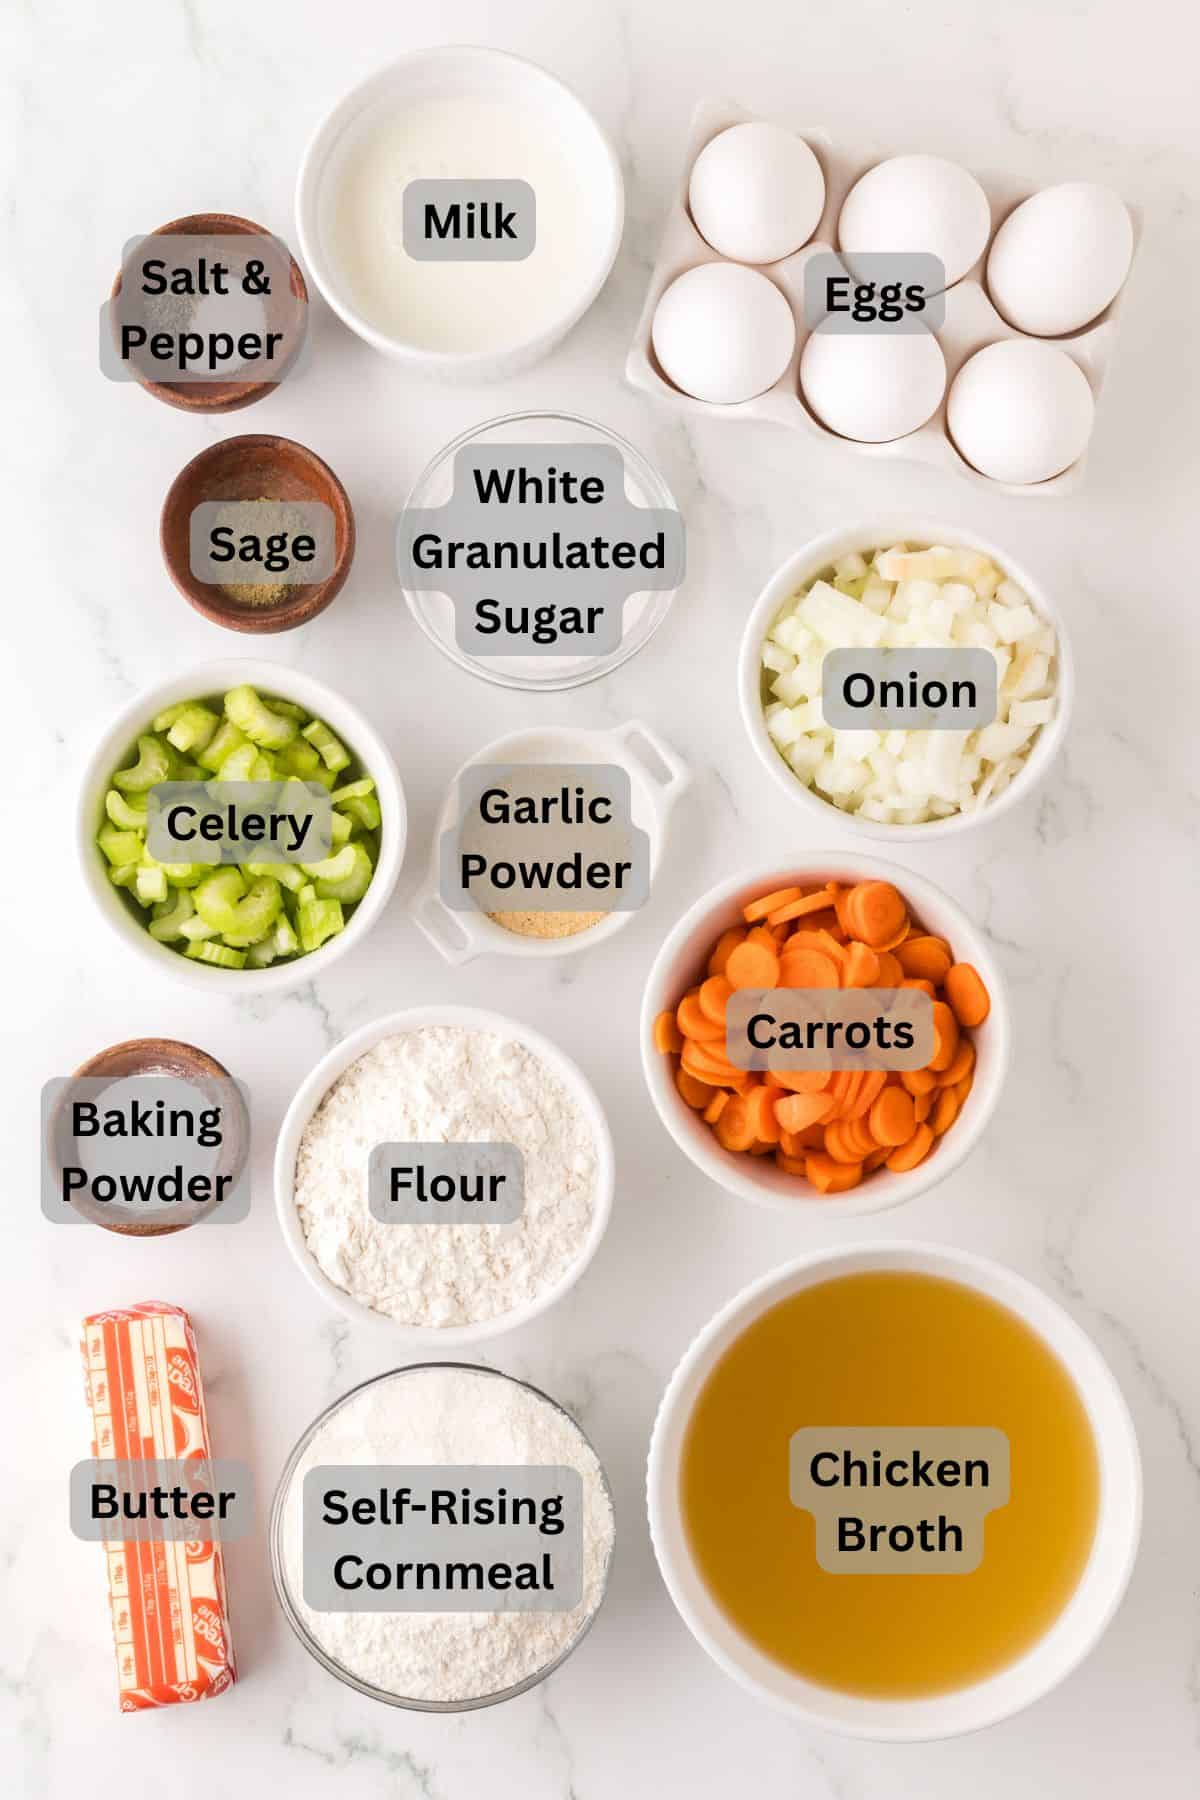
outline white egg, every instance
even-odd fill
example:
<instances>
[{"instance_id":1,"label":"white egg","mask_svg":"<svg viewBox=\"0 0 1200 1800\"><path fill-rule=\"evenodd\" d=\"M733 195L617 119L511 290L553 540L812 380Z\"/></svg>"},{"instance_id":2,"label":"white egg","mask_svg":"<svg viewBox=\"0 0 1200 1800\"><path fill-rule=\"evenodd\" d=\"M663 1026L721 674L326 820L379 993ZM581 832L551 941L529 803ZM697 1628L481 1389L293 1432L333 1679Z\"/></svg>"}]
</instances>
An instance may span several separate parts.
<instances>
[{"instance_id":1,"label":"white egg","mask_svg":"<svg viewBox=\"0 0 1200 1800\"><path fill-rule=\"evenodd\" d=\"M983 254L991 229L990 202L977 180L961 166L935 155L916 154L896 157L876 165L860 178L845 199L838 222L838 243L853 274L855 254L922 252L936 256L942 265L947 288L962 278Z\"/></svg>"},{"instance_id":2,"label":"white egg","mask_svg":"<svg viewBox=\"0 0 1200 1800\"><path fill-rule=\"evenodd\" d=\"M810 335L802 352L799 373L801 393L812 411L829 429L846 438L866 442L882 442L906 436L926 422L939 407L946 385L945 361L938 340L928 331L900 334L833 331L828 320Z\"/></svg>"},{"instance_id":3,"label":"white egg","mask_svg":"<svg viewBox=\"0 0 1200 1800\"><path fill-rule=\"evenodd\" d=\"M653 347L665 376L688 395L717 404L734 404L767 391L783 374L795 348L795 323L791 308L781 291L764 275L736 263L714 263L696 267L679 276L662 295L651 326Z\"/></svg>"},{"instance_id":4,"label":"white egg","mask_svg":"<svg viewBox=\"0 0 1200 1800\"><path fill-rule=\"evenodd\" d=\"M825 202L825 183L820 164L808 143L793 133L771 123L751 121L723 130L702 149L693 167L689 187L689 205L694 222L706 241L721 254L740 262L758 264L774 262L800 248L816 230Z\"/></svg>"},{"instance_id":5,"label":"white egg","mask_svg":"<svg viewBox=\"0 0 1200 1800\"><path fill-rule=\"evenodd\" d=\"M1107 187L1087 182L1070 182L1039 191L1016 208L999 228L989 255L986 272L987 287L998 310L1014 327L1041 337L1059 336L1082 329L1108 307L1126 279L1133 253L1133 231L1129 213L1119 196Z\"/></svg>"},{"instance_id":6,"label":"white egg","mask_svg":"<svg viewBox=\"0 0 1200 1800\"><path fill-rule=\"evenodd\" d=\"M964 459L980 472L997 481L1024 485L1044 481L1064 471L1080 457L1091 433L1095 401L1085 374L1064 351L1043 342L1025 339L1000 341L980 350L963 365L950 388L947 419L949 433Z\"/></svg>"}]
</instances>

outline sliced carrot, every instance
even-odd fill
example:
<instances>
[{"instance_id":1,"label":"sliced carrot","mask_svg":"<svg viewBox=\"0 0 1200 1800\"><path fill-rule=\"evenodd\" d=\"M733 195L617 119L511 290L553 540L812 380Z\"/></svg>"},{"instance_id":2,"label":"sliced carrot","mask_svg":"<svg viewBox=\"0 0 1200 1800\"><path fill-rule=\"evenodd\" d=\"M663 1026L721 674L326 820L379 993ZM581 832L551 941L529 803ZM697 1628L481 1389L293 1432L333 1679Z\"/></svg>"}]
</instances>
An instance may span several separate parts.
<instances>
[{"instance_id":1,"label":"sliced carrot","mask_svg":"<svg viewBox=\"0 0 1200 1800\"><path fill-rule=\"evenodd\" d=\"M772 912L800 898L803 890L798 886L792 886L771 892L747 904L743 909L743 916L748 926L768 917Z\"/></svg>"},{"instance_id":2,"label":"sliced carrot","mask_svg":"<svg viewBox=\"0 0 1200 1800\"><path fill-rule=\"evenodd\" d=\"M722 1147L733 1152L747 1152L755 1141L755 1134L750 1122L748 1099L735 1096L722 1111L714 1128L715 1134Z\"/></svg>"},{"instance_id":3,"label":"sliced carrot","mask_svg":"<svg viewBox=\"0 0 1200 1800\"><path fill-rule=\"evenodd\" d=\"M839 927L846 932L848 937L856 935L852 928L849 917L849 910L853 888L842 888L835 885L833 903L836 916Z\"/></svg>"},{"instance_id":4,"label":"sliced carrot","mask_svg":"<svg viewBox=\"0 0 1200 1800\"><path fill-rule=\"evenodd\" d=\"M843 1140L848 1147L855 1151L860 1161L879 1147L871 1133L866 1119L861 1117L842 1121L839 1128Z\"/></svg>"},{"instance_id":5,"label":"sliced carrot","mask_svg":"<svg viewBox=\"0 0 1200 1800\"><path fill-rule=\"evenodd\" d=\"M780 1149L775 1150L775 1162L777 1167L787 1174L800 1177L806 1176L807 1171L805 1158L801 1157L797 1158L785 1153Z\"/></svg>"},{"instance_id":6,"label":"sliced carrot","mask_svg":"<svg viewBox=\"0 0 1200 1800\"><path fill-rule=\"evenodd\" d=\"M848 946L844 945L830 932L823 930L816 930L811 934L812 942L807 947L814 949L828 956L841 971L844 967L849 954Z\"/></svg>"},{"instance_id":7,"label":"sliced carrot","mask_svg":"<svg viewBox=\"0 0 1200 1800\"><path fill-rule=\"evenodd\" d=\"M680 1002L676 1011L676 1021L684 1037L701 1042L721 1042L725 1036L724 1024L715 1022L702 1011L699 1002L698 991L692 990Z\"/></svg>"},{"instance_id":8,"label":"sliced carrot","mask_svg":"<svg viewBox=\"0 0 1200 1800\"><path fill-rule=\"evenodd\" d=\"M918 990L924 992L932 999L936 999L937 991L932 981L924 978L914 977L905 977L900 984L900 988Z\"/></svg>"},{"instance_id":9,"label":"sliced carrot","mask_svg":"<svg viewBox=\"0 0 1200 1800\"><path fill-rule=\"evenodd\" d=\"M838 1107L837 1118L844 1120L849 1119L852 1115L865 1078L865 1071L856 1070L850 1072L850 1079L842 1092Z\"/></svg>"},{"instance_id":10,"label":"sliced carrot","mask_svg":"<svg viewBox=\"0 0 1200 1800\"><path fill-rule=\"evenodd\" d=\"M836 1162L843 1164L861 1164L866 1151L857 1148L849 1135L850 1127L846 1122L834 1121L826 1125L824 1131L824 1150Z\"/></svg>"},{"instance_id":11,"label":"sliced carrot","mask_svg":"<svg viewBox=\"0 0 1200 1800\"><path fill-rule=\"evenodd\" d=\"M815 1124L820 1124L832 1116L834 1105L833 1097L826 1093L789 1095L774 1102L774 1115L778 1126L781 1130L794 1134L798 1133Z\"/></svg>"},{"instance_id":12,"label":"sliced carrot","mask_svg":"<svg viewBox=\"0 0 1200 1800\"><path fill-rule=\"evenodd\" d=\"M961 1111L973 1085L974 1075L969 1075L951 1089L958 1099L959 1113Z\"/></svg>"},{"instance_id":13,"label":"sliced carrot","mask_svg":"<svg viewBox=\"0 0 1200 1800\"><path fill-rule=\"evenodd\" d=\"M891 1153L888 1147L884 1146L871 1151L864 1159L863 1166L864 1174L871 1173L885 1162Z\"/></svg>"},{"instance_id":14,"label":"sliced carrot","mask_svg":"<svg viewBox=\"0 0 1200 1800\"><path fill-rule=\"evenodd\" d=\"M843 985L849 988L875 987L880 970L880 958L870 947L854 939L848 947L842 974Z\"/></svg>"},{"instance_id":15,"label":"sliced carrot","mask_svg":"<svg viewBox=\"0 0 1200 1800\"><path fill-rule=\"evenodd\" d=\"M935 1073L950 1067L956 1053L959 1039L959 1026L956 1015L945 1002L935 1000L933 1006L933 1018L935 1037L935 1049L928 1066Z\"/></svg>"},{"instance_id":16,"label":"sliced carrot","mask_svg":"<svg viewBox=\"0 0 1200 1800\"><path fill-rule=\"evenodd\" d=\"M954 1122L959 1112L959 1103L956 1094L952 1088L944 1088L938 1092L930 1120L931 1127L935 1137L941 1136Z\"/></svg>"},{"instance_id":17,"label":"sliced carrot","mask_svg":"<svg viewBox=\"0 0 1200 1800\"><path fill-rule=\"evenodd\" d=\"M842 1110L850 1095L858 1092L857 1079L859 1071L849 1070L841 1070L834 1073L830 1089L835 1101L834 1118L843 1116Z\"/></svg>"},{"instance_id":18,"label":"sliced carrot","mask_svg":"<svg viewBox=\"0 0 1200 1800\"><path fill-rule=\"evenodd\" d=\"M840 921L850 934L875 949L886 948L902 940L908 929L908 914L906 904L897 889L889 882L870 881L857 884L851 891Z\"/></svg>"},{"instance_id":19,"label":"sliced carrot","mask_svg":"<svg viewBox=\"0 0 1200 1800\"><path fill-rule=\"evenodd\" d=\"M880 950L876 952L879 966L879 973L875 985L882 987L897 988L903 979L903 970L895 954L890 951Z\"/></svg>"},{"instance_id":20,"label":"sliced carrot","mask_svg":"<svg viewBox=\"0 0 1200 1800\"><path fill-rule=\"evenodd\" d=\"M887 1074L883 1071L872 1070L863 1072L863 1080L854 1098L854 1102L847 1115L850 1121L865 1118L874 1102L887 1083Z\"/></svg>"},{"instance_id":21,"label":"sliced carrot","mask_svg":"<svg viewBox=\"0 0 1200 1800\"><path fill-rule=\"evenodd\" d=\"M764 922L751 927L746 934L746 942L750 944L760 943L766 950L777 953L777 942L774 931L769 925Z\"/></svg>"},{"instance_id":22,"label":"sliced carrot","mask_svg":"<svg viewBox=\"0 0 1200 1800\"><path fill-rule=\"evenodd\" d=\"M902 1145L912 1136L916 1124L913 1097L901 1086L886 1086L873 1104L868 1117L870 1132L876 1143L896 1147Z\"/></svg>"},{"instance_id":23,"label":"sliced carrot","mask_svg":"<svg viewBox=\"0 0 1200 1800\"><path fill-rule=\"evenodd\" d=\"M761 1157L773 1154L777 1145L759 1140L755 1140L746 1153L752 1157Z\"/></svg>"},{"instance_id":24,"label":"sliced carrot","mask_svg":"<svg viewBox=\"0 0 1200 1800\"><path fill-rule=\"evenodd\" d=\"M900 1072L899 1078L902 1085L911 1095L916 1096L930 1091L937 1086L938 1077L929 1070L921 1069L919 1070L905 1070Z\"/></svg>"},{"instance_id":25,"label":"sliced carrot","mask_svg":"<svg viewBox=\"0 0 1200 1800\"><path fill-rule=\"evenodd\" d=\"M743 942L746 934L741 928L734 927L725 931L717 941L707 965L707 973L711 976L723 973L730 954L737 946Z\"/></svg>"},{"instance_id":26,"label":"sliced carrot","mask_svg":"<svg viewBox=\"0 0 1200 1800\"><path fill-rule=\"evenodd\" d=\"M925 1122L933 1110L935 1101L942 1090L936 1089L920 1094L914 1098L914 1119L917 1124Z\"/></svg>"},{"instance_id":27,"label":"sliced carrot","mask_svg":"<svg viewBox=\"0 0 1200 1800\"><path fill-rule=\"evenodd\" d=\"M934 1135L929 1125L925 1123L918 1126L912 1137L905 1144L894 1149L887 1159L887 1167L894 1172L906 1172L917 1166L924 1158L932 1147L934 1142Z\"/></svg>"},{"instance_id":28,"label":"sliced carrot","mask_svg":"<svg viewBox=\"0 0 1200 1800\"><path fill-rule=\"evenodd\" d=\"M832 1080L832 1071L815 1069L794 1070L778 1069L771 1072L775 1080L781 1087L790 1092L804 1094L819 1092L828 1088Z\"/></svg>"},{"instance_id":29,"label":"sliced carrot","mask_svg":"<svg viewBox=\"0 0 1200 1800\"><path fill-rule=\"evenodd\" d=\"M940 1073L939 1080L943 1087L955 1086L973 1072L976 1052L973 1041L969 1037L960 1036L959 1044L954 1058L948 1068Z\"/></svg>"},{"instance_id":30,"label":"sliced carrot","mask_svg":"<svg viewBox=\"0 0 1200 1800\"><path fill-rule=\"evenodd\" d=\"M720 1026L724 1031L726 1007L732 991L730 984L723 975L709 977L701 984L698 994L698 1005L707 1018Z\"/></svg>"},{"instance_id":31,"label":"sliced carrot","mask_svg":"<svg viewBox=\"0 0 1200 1800\"><path fill-rule=\"evenodd\" d=\"M687 1071L681 1068L676 1071L675 1078L677 1089L689 1107L702 1112L708 1105L713 1093L712 1087L698 1080Z\"/></svg>"},{"instance_id":32,"label":"sliced carrot","mask_svg":"<svg viewBox=\"0 0 1200 1800\"><path fill-rule=\"evenodd\" d=\"M703 1116L707 1123L714 1124L730 1098L729 1094L723 1090L717 1090L713 1094L704 1111Z\"/></svg>"},{"instance_id":33,"label":"sliced carrot","mask_svg":"<svg viewBox=\"0 0 1200 1800\"><path fill-rule=\"evenodd\" d=\"M746 1099L749 1121L753 1129L756 1140L771 1146L779 1142L780 1130L775 1111L776 1103L772 1090L760 1084Z\"/></svg>"},{"instance_id":34,"label":"sliced carrot","mask_svg":"<svg viewBox=\"0 0 1200 1800\"><path fill-rule=\"evenodd\" d=\"M945 940L935 936L918 934L907 937L897 949L895 953L907 976L925 979L938 986L943 982L952 962L950 950Z\"/></svg>"},{"instance_id":35,"label":"sliced carrot","mask_svg":"<svg viewBox=\"0 0 1200 1800\"><path fill-rule=\"evenodd\" d=\"M831 957L818 950L795 947L791 940L778 964L778 985L793 988L836 988L840 986L838 966Z\"/></svg>"},{"instance_id":36,"label":"sliced carrot","mask_svg":"<svg viewBox=\"0 0 1200 1800\"><path fill-rule=\"evenodd\" d=\"M800 931L826 931L840 943L847 942L847 935L842 929L837 919L836 913L832 906L827 905L823 910L805 915L796 925L790 928L794 933Z\"/></svg>"},{"instance_id":37,"label":"sliced carrot","mask_svg":"<svg viewBox=\"0 0 1200 1800\"><path fill-rule=\"evenodd\" d=\"M683 1046L683 1035L680 1030L674 1012L668 1010L660 1013L655 1020L653 1031L653 1039L656 1050L664 1054L679 1054Z\"/></svg>"},{"instance_id":38,"label":"sliced carrot","mask_svg":"<svg viewBox=\"0 0 1200 1800\"><path fill-rule=\"evenodd\" d=\"M826 910L830 907L831 899L829 890L825 888L801 897L796 897L777 906L768 916L768 922L773 926L783 924L804 916Z\"/></svg>"},{"instance_id":39,"label":"sliced carrot","mask_svg":"<svg viewBox=\"0 0 1200 1800\"><path fill-rule=\"evenodd\" d=\"M772 989L778 984L780 970L780 962L773 945L769 948L761 942L753 942L748 939L732 951L725 968L725 976L732 989Z\"/></svg>"},{"instance_id":40,"label":"sliced carrot","mask_svg":"<svg viewBox=\"0 0 1200 1800\"><path fill-rule=\"evenodd\" d=\"M811 1149L822 1149L824 1144L824 1127L822 1123L816 1122L797 1132L780 1130L780 1145L788 1155L801 1156Z\"/></svg>"},{"instance_id":41,"label":"sliced carrot","mask_svg":"<svg viewBox=\"0 0 1200 1800\"><path fill-rule=\"evenodd\" d=\"M951 966L944 979L945 995L958 1023L969 1029L976 1028L986 1020L990 1011L990 998L987 988L975 968L971 964L957 963Z\"/></svg>"},{"instance_id":42,"label":"sliced carrot","mask_svg":"<svg viewBox=\"0 0 1200 1800\"><path fill-rule=\"evenodd\" d=\"M813 1152L806 1158L806 1173L809 1180L820 1192L828 1194L845 1191L857 1185L862 1177L862 1163L847 1164L839 1163L825 1153Z\"/></svg>"}]
</instances>

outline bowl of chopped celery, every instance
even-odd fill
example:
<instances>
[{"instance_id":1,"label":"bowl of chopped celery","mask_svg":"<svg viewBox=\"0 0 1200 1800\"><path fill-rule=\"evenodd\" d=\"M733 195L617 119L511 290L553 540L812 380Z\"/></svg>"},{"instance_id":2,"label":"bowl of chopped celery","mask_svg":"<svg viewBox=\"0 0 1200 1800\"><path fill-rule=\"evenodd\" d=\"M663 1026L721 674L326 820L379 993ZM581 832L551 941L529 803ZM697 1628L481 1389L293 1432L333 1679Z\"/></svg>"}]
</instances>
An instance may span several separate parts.
<instances>
[{"instance_id":1,"label":"bowl of chopped celery","mask_svg":"<svg viewBox=\"0 0 1200 1800\"><path fill-rule=\"evenodd\" d=\"M239 993L279 991L307 980L363 939L394 890L406 844L406 803L398 771L381 737L345 698L301 671L255 659L233 659L194 668L141 694L116 717L89 760L76 826L85 881L105 917L131 947L165 971L191 984ZM157 784L173 781L238 782L290 780L317 783L330 793L331 853L310 862L161 863L149 853L146 842L148 797Z\"/></svg>"}]
</instances>

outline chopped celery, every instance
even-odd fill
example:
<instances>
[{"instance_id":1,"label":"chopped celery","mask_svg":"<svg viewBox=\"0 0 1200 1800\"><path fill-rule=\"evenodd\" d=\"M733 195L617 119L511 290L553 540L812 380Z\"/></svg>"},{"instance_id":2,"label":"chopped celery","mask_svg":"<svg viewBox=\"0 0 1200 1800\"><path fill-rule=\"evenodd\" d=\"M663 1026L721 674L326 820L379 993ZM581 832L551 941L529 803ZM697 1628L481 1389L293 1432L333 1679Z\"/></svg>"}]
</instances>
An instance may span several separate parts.
<instances>
[{"instance_id":1,"label":"chopped celery","mask_svg":"<svg viewBox=\"0 0 1200 1800\"><path fill-rule=\"evenodd\" d=\"M166 942L178 939L182 936L182 926L196 915L190 893L180 888L169 899L159 903L154 908L154 915L149 926L150 935L159 941Z\"/></svg>"},{"instance_id":2,"label":"chopped celery","mask_svg":"<svg viewBox=\"0 0 1200 1800\"><path fill-rule=\"evenodd\" d=\"M338 772L350 766L351 758L346 749L322 721L315 719L304 728L301 735L317 748L327 769Z\"/></svg>"},{"instance_id":3,"label":"chopped celery","mask_svg":"<svg viewBox=\"0 0 1200 1800\"><path fill-rule=\"evenodd\" d=\"M194 903L201 918L222 933L236 927L237 916L236 905L247 890L247 885L239 870L231 865L213 871L194 889Z\"/></svg>"},{"instance_id":4,"label":"chopped celery","mask_svg":"<svg viewBox=\"0 0 1200 1800\"><path fill-rule=\"evenodd\" d=\"M352 865L347 873L336 876L318 876L316 883L318 899L357 902L366 892L374 872L372 860L361 841L354 841L325 865L326 869L334 862L340 863L348 849Z\"/></svg>"},{"instance_id":5,"label":"chopped celery","mask_svg":"<svg viewBox=\"0 0 1200 1800\"><path fill-rule=\"evenodd\" d=\"M278 761L281 771L289 775L295 775L304 780L312 778L323 766L318 752L311 744L297 740L281 748L278 754Z\"/></svg>"},{"instance_id":6,"label":"chopped celery","mask_svg":"<svg viewBox=\"0 0 1200 1800\"><path fill-rule=\"evenodd\" d=\"M109 863L114 866L140 863L143 852L142 838L137 832L119 830L107 824L98 834L96 842Z\"/></svg>"},{"instance_id":7,"label":"chopped celery","mask_svg":"<svg viewBox=\"0 0 1200 1800\"><path fill-rule=\"evenodd\" d=\"M137 739L138 758L134 766L116 771L112 778L114 786L127 793L141 793L171 778L172 760L169 747L163 740L149 735L143 735Z\"/></svg>"},{"instance_id":8,"label":"chopped celery","mask_svg":"<svg viewBox=\"0 0 1200 1800\"><path fill-rule=\"evenodd\" d=\"M253 743L245 743L230 753L223 761L218 772L218 778L223 781L267 781L273 778L271 766Z\"/></svg>"},{"instance_id":9,"label":"chopped celery","mask_svg":"<svg viewBox=\"0 0 1200 1800\"><path fill-rule=\"evenodd\" d=\"M220 723L220 717L208 708L198 703L188 703L180 711L167 732L168 742L178 751L185 754L194 752L205 747L212 739Z\"/></svg>"},{"instance_id":10,"label":"chopped celery","mask_svg":"<svg viewBox=\"0 0 1200 1800\"><path fill-rule=\"evenodd\" d=\"M344 929L344 918L340 902L335 899L317 899L300 905L299 911L299 932L301 947L306 954L316 950L324 942Z\"/></svg>"},{"instance_id":11,"label":"chopped celery","mask_svg":"<svg viewBox=\"0 0 1200 1800\"><path fill-rule=\"evenodd\" d=\"M114 826L122 830L145 831L147 827L147 799L143 794L128 798L115 789L109 788L105 798L105 807L107 816Z\"/></svg>"},{"instance_id":12,"label":"chopped celery","mask_svg":"<svg viewBox=\"0 0 1200 1800\"><path fill-rule=\"evenodd\" d=\"M189 942L185 953L188 958L201 961L211 965L229 969L242 969L246 962L246 956L244 952L207 940Z\"/></svg>"},{"instance_id":13,"label":"chopped celery","mask_svg":"<svg viewBox=\"0 0 1200 1800\"><path fill-rule=\"evenodd\" d=\"M242 873L252 880L260 876L272 876L282 887L295 891L305 885L305 877L300 865L293 863L279 863L256 862L241 864Z\"/></svg>"},{"instance_id":14,"label":"chopped celery","mask_svg":"<svg viewBox=\"0 0 1200 1800\"><path fill-rule=\"evenodd\" d=\"M302 869L313 881L322 880L331 881L348 879L354 872L356 864L353 845L347 844L328 858L312 863L301 864Z\"/></svg>"},{"instance_id":15,"label":"chopped celery","mask_svg":"<svg viewBox=\"0 0 1200 1800\"><path fill-rule=\"evenodd\" d=\"M250 741L229 719L223 719L213 737L205 747L197 752L197 760L207 771L216 772L225 758L234 751Z\"/></svg>"},{"instance_id":16,"label":"chopped celery","mask_svg":"<svg viewBox=\"0 0 1200 1800\"><path fill-rule=\"evenodd\" d=\"M235 928L223 931L224 940L233 947L243 948L256 942L268 933L282 910L282 896L279 884L270 877L259 877L236 907L237 919Z\"/></svg>"},{"instance_id":17,"label":"chopped celery","mask_svg":"<svg viewBox=\"0 0 1200 1800\"><path fill-rule=\"evenodd\" d=\"M219 935L215 927L208 924L196 914L182 923L180 927L180 936L190 942L204 941Z\"/></svg>"},{"instance_id":18,"label":"chopped celery","mask_svg":"<svg viewBox=\"0 0 1200 1800\"><path fill-rule=\"evenodd\" d=\"M165 869L157 863L144 861L138 866L135 883L137 897L143 904L164 901L168 895L168 886Z\"/></svg>"},{"instance_id":19,"label":"chopped celery","mask_svg":"<svg viewBox=\"0 0 1200 1800\"><path fill-rule=\"evenodd\" d=\"M372 793L375 788L375 782L370 778L362 778L344 785L334 790L331 796L332 803L336 806L349 799L359 798Z\"/></svg>"},{"instance_id":20,"label":"chopped celery","mask_svg":"<svg viewBox=\"0 0 1200 1800\"><path fill-rule=\"evenodd\" d=\"M353 797L339 803L334 816L348 816L357 827L370 831L378 829L381 822L381 813L378 801L374 794L369 794L359 797Z\"/></svg>"},{"instance_id":21,"label":"chopped celery","mask_svg":"<svg viewBox=\"0 0 1200 1800\"><path fill-rule=\"evenodd\" d=\"M255 744L268 749L280 748L297 737L298 725L295 719L273 711L264 703L254 688L248 685L243 685L225 694L225 713Z\"/></svg>"},{"instance_id":22,"label":"chopped celery","mask_svg":"<svg viewBox=\"0 0 1200 1800\"><path fill-rule=\"evenodd\" d=\"M277 961L311 953L341 931L374 875L381 815L375 784L325 723L300 706L241 685L222 697L202 696L175 703L159 712L111 777L96 838L111 884L127 893L129 907L163 948L222 969L267 968ZM219 799L214 782L276 781L320 784L332 798L330 854L309 864L250 862L240 865L160 861L147 853L148 797L155 785L172 780L204 781Z\"/></svg>"}]
</instances>

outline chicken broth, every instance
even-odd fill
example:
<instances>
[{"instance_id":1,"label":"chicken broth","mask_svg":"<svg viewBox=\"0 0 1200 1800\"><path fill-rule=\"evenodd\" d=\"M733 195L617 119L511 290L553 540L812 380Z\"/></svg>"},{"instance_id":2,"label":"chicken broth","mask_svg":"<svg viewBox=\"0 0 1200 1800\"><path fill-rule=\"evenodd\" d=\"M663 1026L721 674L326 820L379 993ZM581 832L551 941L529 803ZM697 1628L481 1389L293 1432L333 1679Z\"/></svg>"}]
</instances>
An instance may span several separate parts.
<instances>
[{"instance_id":1,"label":"chicken broth","mask_svg":"<svg viewBox=\"0 0 1200 1800\"><path fill-rule=\"evenodd\" d=\"M928 1697L984 1681L1031 1649L1061 1614L1083 1575L1095 1534L1099 1494L1098 1456L1084 1406L1068 1373L1041 1338L1007 1307L958 1282L923 1274L887 1271L851 1275L816 1284L772 1306L731 1344L707 1378L690 1416L681 1457L681 1508L692 1557L711 1594L736 1628L762 1652L802 1678L847 1693L885 1699Z\"/></svg>"}]
</instances>

